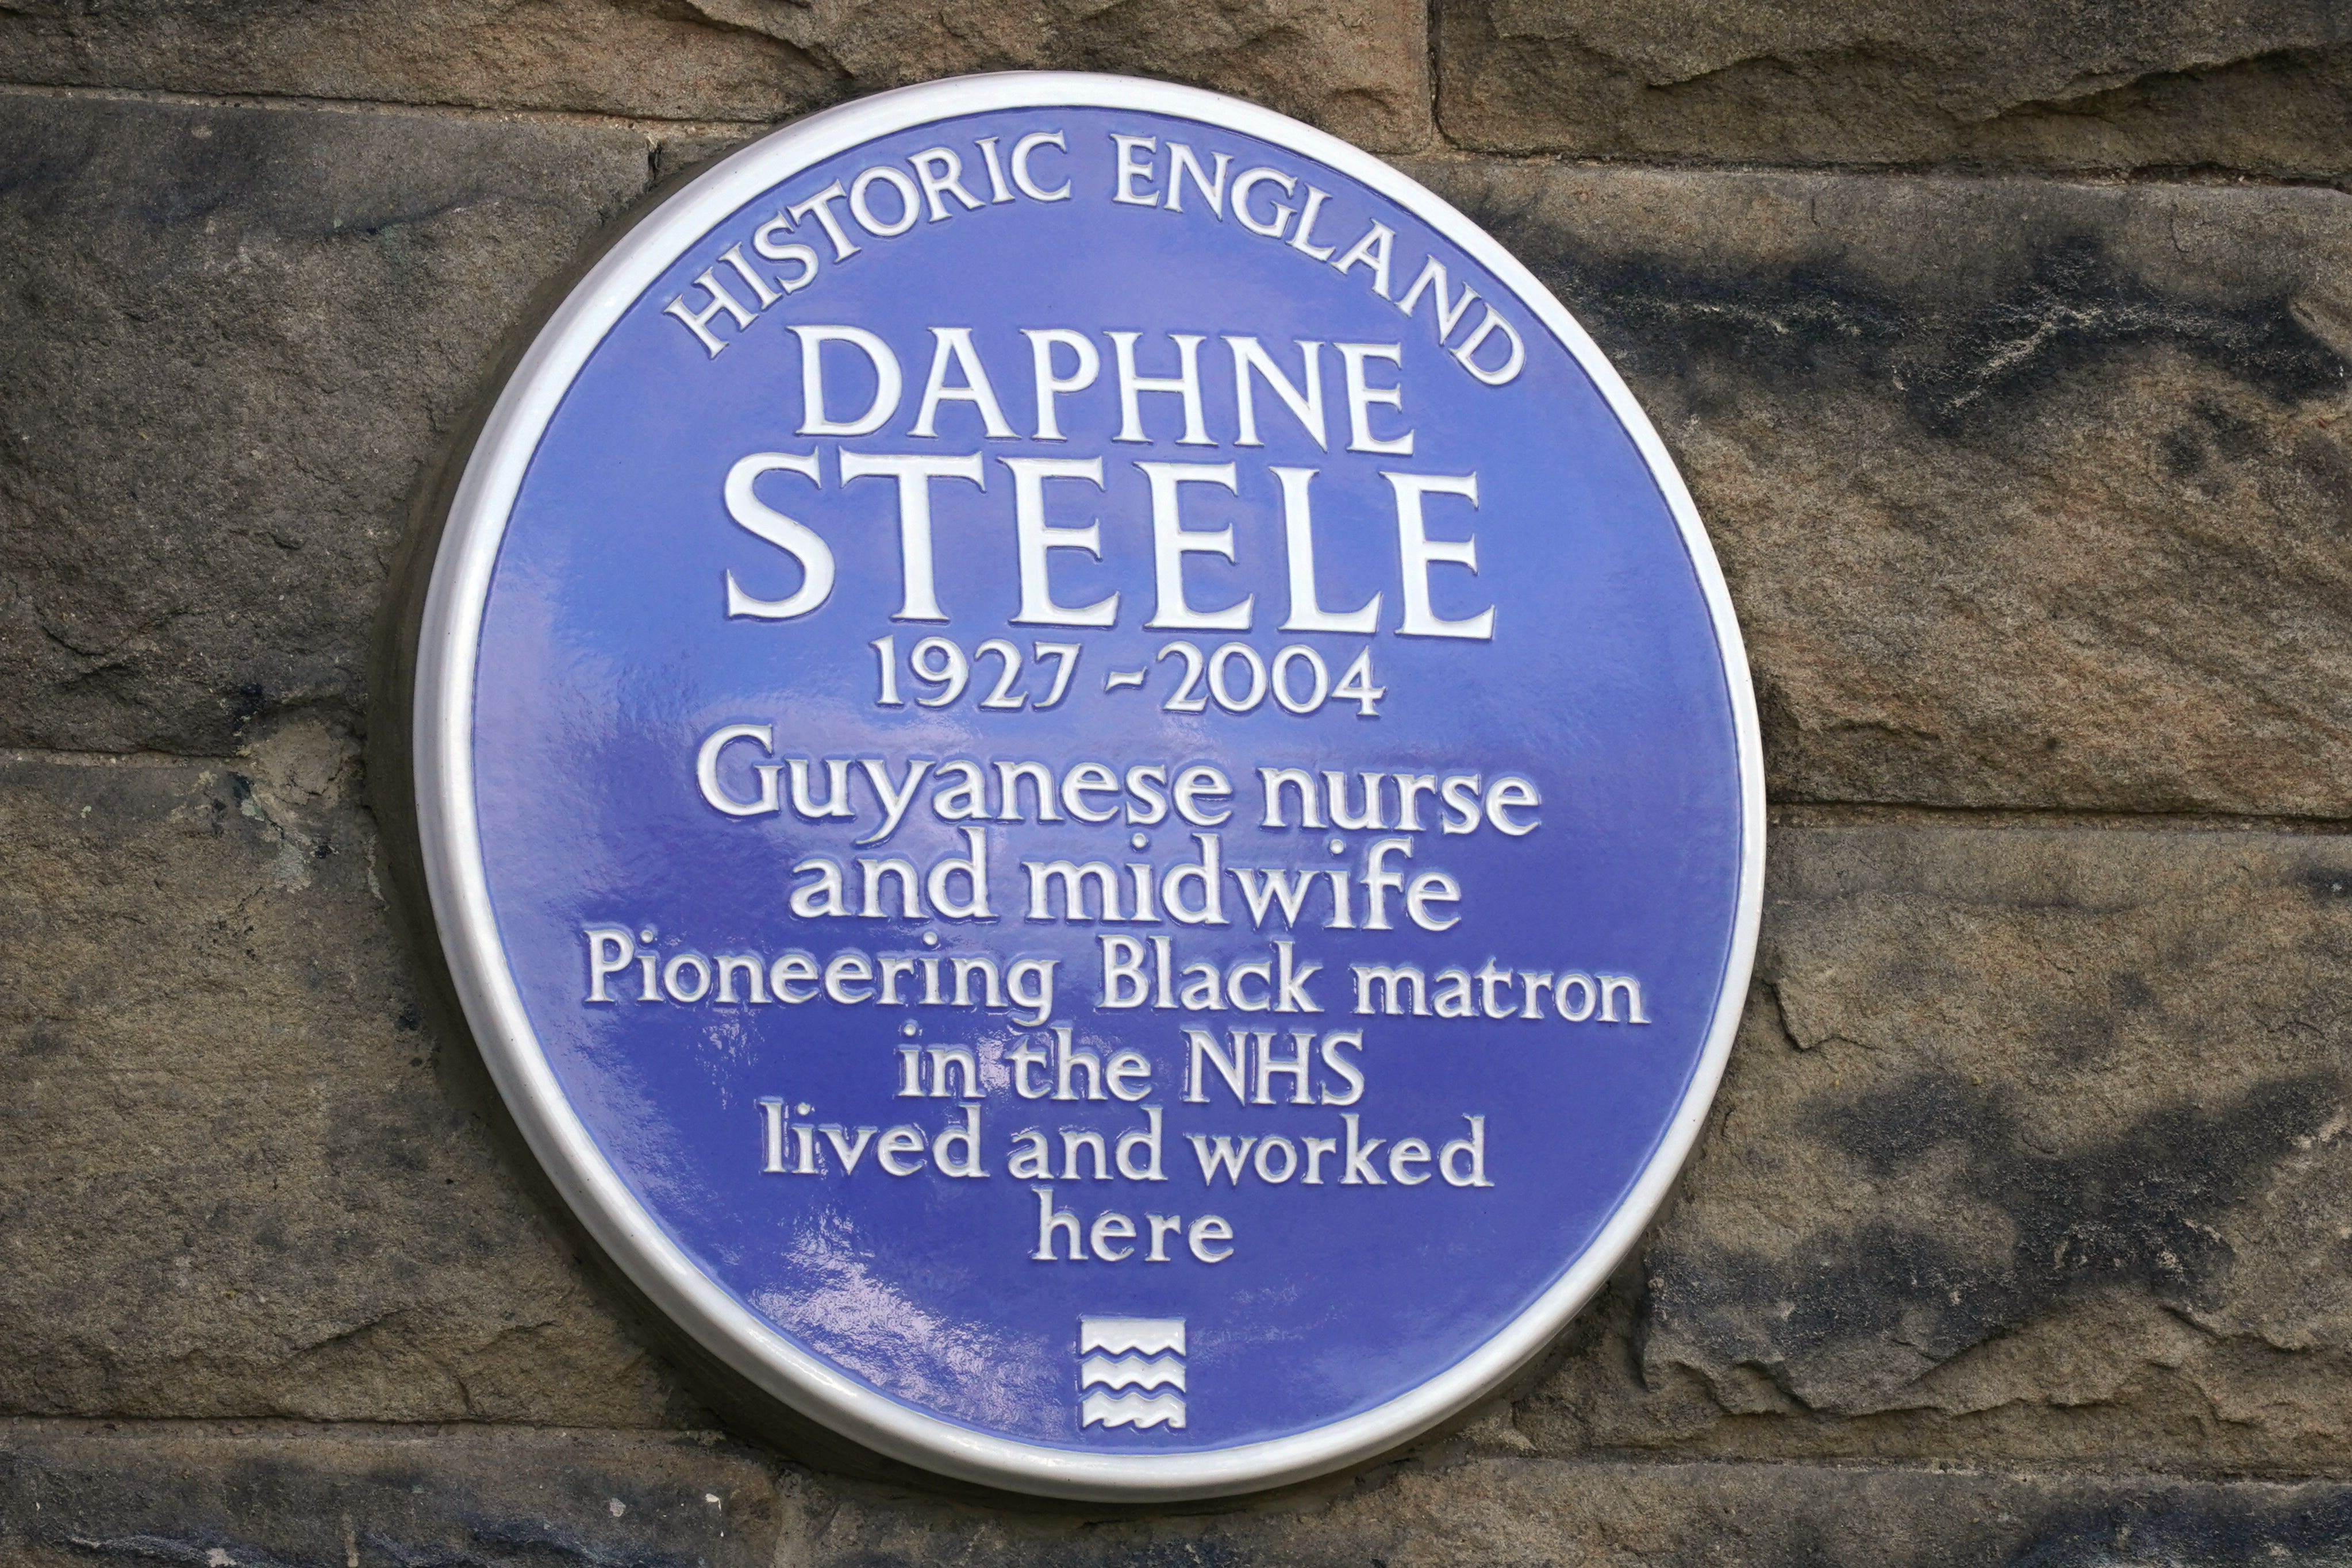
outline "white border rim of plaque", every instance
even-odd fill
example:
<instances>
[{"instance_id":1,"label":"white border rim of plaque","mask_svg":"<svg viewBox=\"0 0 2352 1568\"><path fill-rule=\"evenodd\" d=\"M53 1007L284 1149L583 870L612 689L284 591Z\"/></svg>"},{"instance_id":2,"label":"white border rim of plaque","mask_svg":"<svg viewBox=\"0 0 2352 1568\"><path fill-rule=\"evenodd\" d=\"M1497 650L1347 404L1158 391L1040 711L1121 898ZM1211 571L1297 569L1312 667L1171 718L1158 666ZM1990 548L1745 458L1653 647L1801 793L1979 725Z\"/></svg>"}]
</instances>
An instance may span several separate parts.
<instances>
[{"instance_id":1,"label":"white border rim of plaque","mask_svg":"<svg viewBox=\"0 0 2352 1568\"><path fill-rule=\"evenodd\" d=\"M508 376L469 455L436 552L420 628L412 718L419 836L436 921L467 1018L493 1077L535 1156L577 1217L656 1307L751 1383L799 1414L887 1457L969 1483L1066 1500L1150 1503L1234 1495L1322 1477L1391 1451L1493 1392L1534 1359L1609 1278L1663 1203L1708 1115L1744 1005L1761 912L1765 824L1760 737L1744 647L1727 586L1693 500L1652 425L1600 348L1527 267L1450 204L1368 153L1279 113L1219 92L1107 74L1038 71L969 76L894 89L808 116L729 155L645 214L571 290ZM1188 1454L1090 1453L996 1436L914 1409L850 1378L765 1324L700 1271L634 1199L564 1096L536 1038L503 953L480 854L471 766L472 705L481 616L505 525L541 436L592 351L677 256L743 204L801 170L884 135L975 111L1068 108L1125 109L1172 116L1253 136L1328 165L1411 210L1498 279L1580 363L1639 450L1675 519L1710 611L1736 727L1743 844L1734 926L1709 1036L1680 1105L1643 1173L1590 1246L1531 1306L1464 1359L1381 1405L1299 1434Z\"/></svg>"}]
</instances>

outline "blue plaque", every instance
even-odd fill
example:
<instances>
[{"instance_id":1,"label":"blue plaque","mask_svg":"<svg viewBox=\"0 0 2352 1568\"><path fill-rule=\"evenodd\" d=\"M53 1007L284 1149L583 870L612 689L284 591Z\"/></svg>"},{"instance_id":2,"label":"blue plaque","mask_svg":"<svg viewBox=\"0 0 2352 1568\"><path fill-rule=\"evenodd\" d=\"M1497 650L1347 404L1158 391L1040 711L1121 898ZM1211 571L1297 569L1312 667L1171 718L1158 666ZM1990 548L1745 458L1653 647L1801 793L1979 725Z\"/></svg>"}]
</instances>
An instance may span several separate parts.
<instances>
[{"instance_id":1,"label":"blue plaque","mask_svg":"<svg viewBox=\"0 0 2352 1568\"><path fill-rule=\"evenodd\" d=\"M452 503L424 612L415 722L421 831L437 922L474 1033L525 1135L568 1203L661 1310L769 1396L874 1451L963 1480L1066 1498L1141 1500L1228 1494L1326 1473L1389 1450L1493 1389L1539 1351L1633 1246L1696 1137L1727 1054L1751 962L1762 862L1761 770L1747 669L1723 581L1683 483L1617 374L1543 285L1459 213L1381 162L1264 109L1153 81L1018 73L906 89L813 117L730 156L640 220L552 316L499 397Z\"/></svg>"}]
</instances>

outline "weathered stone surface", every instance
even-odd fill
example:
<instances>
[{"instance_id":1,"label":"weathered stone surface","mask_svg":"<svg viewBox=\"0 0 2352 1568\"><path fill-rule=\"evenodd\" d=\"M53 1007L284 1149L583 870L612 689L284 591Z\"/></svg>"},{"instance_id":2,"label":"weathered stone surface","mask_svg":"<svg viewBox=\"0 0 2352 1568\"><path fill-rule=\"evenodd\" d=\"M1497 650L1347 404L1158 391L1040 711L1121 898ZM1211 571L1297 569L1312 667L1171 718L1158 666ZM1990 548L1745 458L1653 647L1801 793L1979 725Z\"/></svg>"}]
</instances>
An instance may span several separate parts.
<instances>
[{"instance_id":1,"label":"weathered stone surface","mask_svg":"<svg viewBox=\"0 0 2352 1568\"><path fill-rule=\"evenodd\" d=\"M1868 163L1948 161L2067 170L2215 168L2337 182L2352 173L2352 17L2331 0L2273 0L2245 6L2179 0L2117 7L2096 0L1984 0L1953 6L1805 0L1661 6L1634 0L1442 0L1437 9L1440 121L1449 138L1476 149L1727 162Z\"/></svg>"},{"instance_id":2,"label":"weathered stone surface","mask_svg":"<svg viewBox=\"0 0 2352 1568\"><path fill-rule=\"evenodd\" d=\"M1783 829L1777 838L1754 1000L1709 1131L1686 1172L1681 1200L1559 1370L1518 1412L1516 1429L1545 1447L1651 1445L1749 1454L1894 1454L2299 1473L2341 1473L2352 1454L2352 840L2341 837L1939 828L1914 826Z\"/></svg>"},{"instance_id":3,"label":"weathered stone surface","mask_svg":"<svg viewBox=\"0 0 2352 1568\"><path fill-rule=\"evenodd\" d=\"M1689 475L1730 574L1760 681L1774 792L1783 799L2352 815L2352 521L2343 357L2352 331L2352 207L2328 192L1543 169L1448 162L1414 166L1528 257L1621 359ZM703 138L656 146L622 131L390 114L386 115L0 100L16 175L0 208L21 281L0 306L14 350L1 365L0 742L224 753L253 713L304 705L355 725L383 561L437 439L469 405L530 293L644 186L650 156L706 153Z\"/></svg>"},{"instance_id":4,"label":"weathered stone surface","mask_svg":"<svg viewBox=\"0 0 2352 1568\"><path fill-rule=\"evenodd\" d=\"M360 0L173 4L166 0L47 1L0 13L0 79L27 82L562 110L677 120L779 121L885 88L972 72L1024 68L1139 73L1220 89L1263 102L1378 150L1417 147L1430 137L1425 7L1411 0L1239 0L1210 6L1170 1L1107 6L1086 0L950 0L944 5L897 0Z\"/></svg>"},{"instance_id":5,"label":"weathered stone surface","mask_svg":"<svg viewBox=\"0 0 2352 1568\"><path fill-rule=\"evenodd\" d=\"M528 1198L468 1065L435 1037L385 914L355 755L370 626L416 480L541 283L657 175L732 135L439 116L111 103L0 96L0 229L16 263L0 373L0 742L134 756L16 755L0 766L0 1411L133 1420L130 1429L19 1422L0 1468L0 1556L30 1561L694 1562L1865 1562L2324 1561L2352 1535L2342 1490L1822 1469L1818 1459L2305 1475L2352 1467L2352 840L2324 836L1828 825L1780 830L1756 999L1719 1111L1672 1214L1528 1394L1406 1465L1252 1506L1112 1522L906 1499L674 1436L528 1433L156 1433L137 1418L693 1426L708 1417ZM1618 357L1695 484L1751 638L1775 794L1790 802L2352 816L2351 204L2328 191L1534 168L1458 161L1415 166L1534 264Z\"/></svg>"},{"instance_id":6,"label":"weathered stone surface","mask_svg":"<svg viewBox=\"0 0 2352 1568\"><path fill-rule=\"evenodd\" d=\"M528 1203L420 1007L381 900L373 826L356 804L357 750L343 733L296 719L222 764L14 758L0 763L0 1053L8 1086L0 1120L0 1411L58 1415L663 1424L693 1410Z\"/></svg>"},{"instance_id":7,"label":"weathered stone surface","mask_svg":"<svg viewBox=\"0 0 2352 1568\"><path fill-rule=\"evenodd\" d=\"M803 1499L825 1510L795 1558L789 1510L782 1561L815 1564L1015 1565L1024 1568L1210 1563L1531 1568L1573 1563L1633 1568L1708 1564L1918 1567L2008 1563L2040 1568L2104 1568L2122 1563L2206 1565L2352 1562L2352 1489L2337 1484L2229 1485L1776 1465L1578 1463L1484 1458L1396 1468L1360 1482L1233 1513L1091 1525L974 1509L910 1508L906 1500L827 1488Z\"/></svg>"},{"instance_id":8,"label":"weathered stone surface","mask_svg":"<svg viewBox=\"0 0 2352 1568\"><path fill-rule=\"evenodd\" d=\"M2352 816L2352 205L2328 190L1517 166L1459 157L1414 167L1528 258L1619 359L1694 483L1751 638L1774 791L1805 824L1780 828L1756 993L1718 1110L1671 1212L1528 1391L1402 1463L1266 1500L1139 1516L979 1506L817 1476L717 1438L689 1389L532 1199L463 1043L438 1039L392 928L357 757L371 625L417 481L544 284L655 180L787 116L906 80L1015 64L1142 71L1242 92L1381 150L1412 152L1432 134L1422 7L1396 0L1236 0L1215 6L628 0L28 3L0 10L0 79L74 87L583 111L660 125L394 110L239 109L1 90L0 745L68 749L0 758L0 1559L13 1563L1117 1564L2352 1563L2351 1489L2352 1440L2352 838L2316 835L1859 826L1804 802ZM1614 158L2222 172L2342 184L2352 163L2352 23L2337 5L1638 7L1611 0L1441 0L1442 121L1460 145Z\"/></svg>"},{"instance_id":9,"label":"weathered stone surface","mask_svg":"<svg viewBox=\"0 0 2352 1568\"><path fill-rule=\"evenodd\" d=\"M1824 1565L1916 1568L2005 1562L2056 1568L2132 1563L2226 1565L2352 1562L2352 1489L2338 1484L2213 1483L1784 1465L1576 1463L1458 1454L1263 1502L1136 1520L965 1505L826 1480L705 1438L583 1432L315 1428L103 1430L73 1424L17 1422L0 1431L0 1549L12 1563L178 1563L253 1568L334 1563L358 1568L498 1563L656 1568L770 1563L778 1568L1075 1567L1156 1568L1171 1564L1440 1565Z\"/></svg>"},{"instance_id":10,"label":"weathered stone surface","mask_svg":"<svg viewBox=\"0 0 2352 1568\"><path fill-rule=\"evenodd\" d=\"M0 1425L0 1552L11 1563L179 1563L260 1568L338 1564L379 1568L501 1564L578 1568L743 1568L771 1563L778 1525L776 1481L764 1462L704 1435L676 1436L514 1429L400 1430L294 1426L158 1429L20 1421Z\"/></svg>"},{"instance_id":11,"label":"weathered stone surface","mask_svg":"<svg viewBox=\"0 0 2352 1568\"><path fill-rule=\"evenodd\" d=\"M1783 800L2352 816L2352 471L2346 355L2352 348L2352 198L2327 191L1543 168L1471 163L1413 165L1539 272L1618 361L1688 478L1731 582L1759 684L1772 792Z\"/></svg>"},{"instance_id":12,"label":"weathered stone surface","mask_svg":"<svg viewBox=\"0 0 2352 1568\"><path fill-rule=\"evenodd\" d=\"M256 715L307 706L348 724L362 710L370 623L413 490L442 433L463 417L501 340L525 320L531 291L649 182L649 142L629 131L419 115L191 108L0 96L0 243L12 260L0 299L0 744L225 754Z\"/></svg>"},{"instance_id":13,"label":"weathered stone surface","mask_svg":"<svg viewBox=\"0 0 2352 1568\"><path fill-rule=\"evenodd\" d=\"M1464 1439L1501 1455L1649 1447L1668 1453L2167 1466L2296 1475L2352 1461L2352 840L2325 836L1905 826L1780 829L1756 996L1716 1121L1644 1261L1572 1331L1554 1372ZM226 763L16 759L0 777L0 1048L11 1071L0 1194L0 1410L42 1415L670 1424L698 1418L677 1374L632 1331L629 1309L550 1237L480 1121L479 1088L433 1036L390 934L349 739L296 719Z\"/></svg>"}]
</instances>

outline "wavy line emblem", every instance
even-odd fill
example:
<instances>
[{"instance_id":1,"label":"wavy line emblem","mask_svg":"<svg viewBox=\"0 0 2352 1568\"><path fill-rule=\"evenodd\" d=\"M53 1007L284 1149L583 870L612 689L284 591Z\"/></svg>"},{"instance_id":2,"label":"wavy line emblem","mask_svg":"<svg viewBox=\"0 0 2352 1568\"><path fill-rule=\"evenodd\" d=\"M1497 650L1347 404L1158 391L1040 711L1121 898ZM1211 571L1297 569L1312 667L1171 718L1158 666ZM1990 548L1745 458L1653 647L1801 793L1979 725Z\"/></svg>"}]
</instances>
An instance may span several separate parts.
<instances>
[{"instance_id":1,"label":"wavy line emblem","mask_svg":"<svg viewBox=\"0 0 2352 1568\"><path fill-rule=\"evenodd\" d=\"M1082 1317L1079 1334L1081 1427L1182 1428L1186 1426L1185 1320L1118 1317Z\"/></svg>"},{"instance_id":2,"label":"wavy line emblem","mask_svg":"<svg viewBox=\"0 0 2352 1568\"><path fill-rule=\"evenodd\" d=\"M1186 1409L1181 1394L1108 1394L1098 1390L1086 1394L1082 1402L1082 1427L1097 1426L1143 1428L1161 1426L1182 1429L1186 1424Z\"/></svg>"},{"instance_id":3,"label":"wavy line emblem","mask_svg":"<svg viewBox=\"0 0 2352 1568\"><path fill-rule=\"evenodd\" d=\"M1098 1353L1086 1357L1081 1365L1081 1389L1100 1386L1115 1389L1171 1387L1181 1393L1185 1387L1185 1364L1180 1356L1169 1355L1151 1358L1130 1354L1115 1359Z\"/></svg>"},{"instance_id":4,"label":"wavy line emblem","mask_svg":"<svg viewBox=\"0 0 2352 1568\"><path fill-rule=\"evenodd\" d=\"M1080 1319L1080 1354L1098 1351L1118 1353L1133 1352L1153 1355L1171 1352L1181 1357L1185 1352L1185 1321L1124 1317L1087 1317Z\"/></svg>"}]
</instances>

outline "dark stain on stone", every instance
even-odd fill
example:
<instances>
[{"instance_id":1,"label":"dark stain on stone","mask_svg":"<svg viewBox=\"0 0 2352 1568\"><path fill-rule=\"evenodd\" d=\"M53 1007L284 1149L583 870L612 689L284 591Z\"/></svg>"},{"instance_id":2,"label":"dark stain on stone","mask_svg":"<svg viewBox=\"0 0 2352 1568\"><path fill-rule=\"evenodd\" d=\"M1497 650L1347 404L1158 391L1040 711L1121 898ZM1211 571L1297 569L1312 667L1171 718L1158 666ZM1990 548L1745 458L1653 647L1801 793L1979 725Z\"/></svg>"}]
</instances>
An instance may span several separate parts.
<instances>
[{"instance_id":1,"label":"dark stain on stone","mask_svg":"<svg viewBox=\"0 0 2352 1568\"><path fill-rule=\"evenodd\" d=\"M1885 374L1893 351L1912 324L1901 301L1840 270L1824 267L1799 268L1776 276L1760 272L1727 278L1695 273L1654 258L1623 260L1575 257L1538 246L1528 247L1544 279L1605 344L1612 359L1638 372L1668 376L1686 374L1702 358L1718 358L1769 376L1813 372L1832 364L1851 365L1869 374Z\"/></svg>"},{"instance_id":2,"label":"dark stain on stone","mask_svg":"<svg viewBox=\"0 0 2352 1568\"><path fill-rule=\"evenodd\" d=\"M296 1564L249 1543L209 1531L186 1535L135 1534L92 1538L66 1535L55 1538L58 1543L86 1556L120 1562L185 1564L200 1568L226 1562L243 1568L296 1568Z\"/></svg>"},{"instance_id":3,"label":"dark stain on stone","mask_svg":"<svg viewBox=\"0 0 2352 1568\"><path fill-rule=\"evenodd\" d=\"M2347 367L2338 355L2294 318L2285 295L2270 295L2231 307L2167 296L2115 263L2098 240L2085 238L2063 243L2042 253L2024 284L1974 311L1938 359L1906 367L1906 386L1913 414L1932 429L1951 430L1984 403L2011 400L2123 348L2160 343L2200 360L2284 404L2297 403L2342 386ZM2200 408L2215 426L2225 455L2260 440L2257 433L2210 404Z\"/></svg>"},{"instance_id":4,"label":"dark stain on stone","mask_svg":"<svg viewBox=\"0 0 2352 1568\"><path fill-rule=\"evenodd\" d=\"M422 1013L414 1003L403 1007L395 1020L395 1028L404 1031L416 1031L422 1026Z\"/></svg>"},{"instance_id":5,"label":"dark stain on stone","mask_svg":"<svg viewBox=\"0 0 2352 1568\"><path fill-rule=\"evenodd\" d=\"M1791 1382L1884 1384L1889 1351L1939 1363L2089 1288L2137 1284L2176 1310L2210 1304L2235 1261L2216 1221L2261 1190L2276 1166L2337 1109L2344 1087L2333 1075L2314 1074L2271 1080L2218 1105L2183 1101L2146 1115L2110 1141L2059 1154L2030 1148L2007 1089L1948 1074L1924 1074L1885 1090L1821 1109L1814 1131L1874 1177L1900 1181L1932 1160L1957 1160L1954 1189L2001 1210L2013 1240L1999 1256L1909 1225L1884 1222L1812 1233L1781 1255L1660 1247L1652 1257L1644 1334L1687 1345L1711 1359L1759 1367L1790 1393Z\"/></svg>"},{"instance_id":6,"label":"dark stain on stone","mask_svg":"<svg viewBox=\"0 0 2352 1568\"><path fill-rule=\"evenodd\" d=\"M498 198L487 190L468 190L442 199L343 220L336 219L329 231L345 237L377 241L423 227ZM300 549L300 542L278 539L281 548Z\"/></svg>"},{"instance_id":7,"label":"dark stain on stone","mask_svg":"<svg viewBox=\"0 0 2352 1568\"><path fill-rule=\"evenodd\" d=\"M1680 377L1707 361L1769 380L1841 365L1895 384L1917 421L1941 435L1957 435L1979 412L2018 402L2117 352L2153 344L2174 348L2285 405L2340 390L2347 380L2347 361L2294 317L2289 295L2272 291L2227 304L2168 293L2119 262L2097 237L2072 237L2042 249L2022 282L1988 301L1946 303L1903 299L1836 265L1822 263L1724 275L1698 271L1661 256L1601 257L1563 242L1554 223L1498 192L1468 202L1474 216L1527 259L1622 366L1637 374ZM2261 431L2208 397L2194 411L2215 446L2231 458L2260 449ZM2178 473L2201 463L2203 440L2186 426L2165 447Z\"/></svg>"},{"instance_id":8,"label":"dark stain on stone","mask_svg":"<svg viewBox=\"0 0 2352 1568\"><path fill-rule=\"evenodd\" d=\"M2333 867L2319 865L2301 868L2294 878L2314 900L2323 903L2352 901L2352 867Z\"/></svg>"},{"instance_id":9,"label":"dark stain on stone","mask_svg":"<svg viewBox=\"0 0 2352 1568\"><path fill-rule=\"evenodd\" d=\"M251 207L272 185L272 154L285 158L284 128L252 113L214 114L198 122L167 110L141 116L137 132L155 152L154 176L141 192L134 210L143 222L156 229L183 229L224 213Z\"/></svg>"},{"instance_id":10,"label":"dark stain on stone","mask_svg":"<svg viewBox=\"0 0 2352 1568\"><path fill-rule=\"evenodd\" d=\"M2198 476L2206 467L2208 455L2202 434L2194 424L2186 422L2159 437L2159 447L2168 472L2176 479L2186 480Z\"/></svg>"},{"instance_id":11,"label":"dark stain on stone","mask_svg":"<svg viewBox=\"0 0 2352 1568\"><path fill-rule=\"evenodd\" d=\"M238 688L232 713L234 726L240 728L263 712L268 702L268 696L265 687L260 682L246 682Z\"/></svg>"},{"instance_id":12,"label":"dark stain on stone","mask_svg":"<svg viewBox=\"0 0 2352 1568\"><path fill-rule=\"evenodd\" d=\"M60 209L65 195L88 165L91 153L86 142L77 137L73 146L53 134L47 137L11 135L0 158L0 203L39 219L53 218Z\"/></svg>"},{"instance_id":13,"label":"dark stain on stone","mask_svg":"<svg viewBox=\"0 0 2352 1568\"><path fill-rule=\"evenodd\" d=\"M2262 428L2225 405L2217 398L2207 396L2197 399L2192 405L2197 417L2211 434L2215 447L2223 457L2239 462L2263 454L2267 445Z\"/></svg>"},{"instance_id":14,"label":"dark stain on stone","mask_svg":"<svg viewBox=\"0 0 2352 1568\"><path fill-rule=\"evenodd\" d=\"M2102 1568L2122 1563L2196 1564L2205 1568L2286 1562L2300 1563L2343 1563L2352 1556L2352 1492L2339 1489L2273 1500L2185 1487L2109 1503L2061 1510L2042 1521L2029 1542L2008 1558L2010 1568Z\"/></svg>"}]
</instances>

